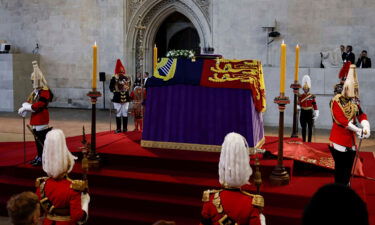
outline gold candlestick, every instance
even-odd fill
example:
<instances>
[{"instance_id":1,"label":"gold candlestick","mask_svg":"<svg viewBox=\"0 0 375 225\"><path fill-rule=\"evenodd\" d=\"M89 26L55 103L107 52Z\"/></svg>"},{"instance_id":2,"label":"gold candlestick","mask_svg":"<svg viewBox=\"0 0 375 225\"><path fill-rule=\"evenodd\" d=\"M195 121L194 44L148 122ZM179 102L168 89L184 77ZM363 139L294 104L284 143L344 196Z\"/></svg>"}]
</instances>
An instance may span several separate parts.
<instances>
[{"instance_id":1,"label":"gold candlestick","mask_svg":"<svg viewBox=\"0 0 375 225\"><path fill-rule=\"evenodd\" d=\"M284 112L287 104L291 103L290 102L288 97L281 94L281 95L275 98L274 101L278 105L279 113L279 135L278 156L278 161L276 166L273 170L270 176L270 178L271 184L279 186L289 184L290 178L288 173L283 165L283 142L284 120Z\"/></svg>"}]
</instances>

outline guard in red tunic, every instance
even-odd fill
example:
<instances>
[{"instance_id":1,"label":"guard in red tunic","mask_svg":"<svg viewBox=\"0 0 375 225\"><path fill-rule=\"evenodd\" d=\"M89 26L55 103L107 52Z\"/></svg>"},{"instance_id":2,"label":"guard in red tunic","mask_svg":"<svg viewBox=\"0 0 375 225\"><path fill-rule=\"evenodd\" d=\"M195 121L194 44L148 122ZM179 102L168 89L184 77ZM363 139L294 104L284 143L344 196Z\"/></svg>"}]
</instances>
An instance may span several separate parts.
<instances>
[{"instance_id":1,"label":"guard in red tunic","mask_svg":"<svg viewBox=\"0 0 375 225\"><path fill-rule=\"evenodd\" d=\"M349 184L353 163L355 156L356 146L355 141L356 135L360 138L369 138L370 134L370 125L367 119L367 115L362 110L359 104L359 86L355 69L355 65L350 65L350 70L343 86L342 93L334 96L330 103L331 112L333 120L332 130L330 136L330 149L335 162L335 182L347 185ZM360 122L361 127L359 127L357 122Z\"/></svg>"},{"instance_id":2,"label":"guard in red tunic","mask_svg":"<svg viewBox=\"0 0 375 225\"><path fill-rule=\"evenodd\" d=\"M119 58L117 59L115 73L110 82L109 90L113 93L113 97L112 101L116 110L116 133L121 133L121 119L122 117L123 128L122 132L127 132L128 118L128 113L130 98L129 92L131 89L131 80L130 76L126 75L126 71Z\"/></svg>"},{"instance_id":3,"label":"guard in red tunic","mask_svg":"<svg viewBox=\"0 0 375 225\"><path fill-rule=\"evenodd\" d=\"M130 95L133 105L131 110L134 117L135 132L136 131L140 130L141 132L143 129L143 123L144 105L143 107L144 100L146 96L146 92L144 88L142 93L142 89L140 86L136 86Z\"/></svg>"},{"instance_id":4,"label":"guard in red tunic","mask_svg":"<svg viewBox=\"0 0 375 225\"><path fill-rule=\"evenodd\" d=\"M319 114L319 111L316 103L315 96L309 92L311 88L311 81L309 76L305 75L303 78L302 83L302 88L304 92L303 94L299 95L298 100L298 104L300 108L301 112L300 117L300 122L302 129L302 136L303 142L306 142L306 129L308 126L308 142L311 142L312 136L312 129L314 125L314 121L318 118Z\"/></svg>"},{"instance_id":5,"label":"guard in red tunic","mask_svg":"<svg viewBox=\"0 0 375 225\"><path fill-rule=\"evenodd\" d=\"M34 71L31 75L31 79L33 86L34 90L29 96L27 100L18 111L19 115L25 117L28 111L31 112L30 124L33 128L34 136L37 149L37 155L31 163L32 165L36 166L40 166L42 163L43 145L46 135L52 128L48 128L49 120L48 104L52 101L53 95L51 91L47 86L47 82L44 77L42 71L40 70L36 61L32 61Z\"/></svg>"},{"instance_id":6,"label":"guard in red tunic","mask_svg":"<svg viewBox=\"0 0 375 225\"><path fill-rule=\"evenodd\" d=\"M73 180L69 179L68 174L72 169L74 165L74 161L75 157L71 154L66 145L65 137L62 131L57 129L54 129L48 133L45 141L43 159L43 170L47 173L48 177L43 177L37 178L36 182L37 194L40 200L40 203L45 215L43 225L74 225L80 222L85 222L88 217L88 208L90 196L82 191L87 190L87 182L80 180Z\"/></svg>"},{"instance_id":7,"label":"guard in red tunic","mask_svg":"<svg viewBox=\"0 0 375 225\"><path fill-rule=\"evenodd\" d=\"M229 133L225 138L221 151L219 166L219 180L224 189L218 190L210 190L204 191L202 200L203 202L201 225L220 225L224 224L251 225L265 225L265 218L261 211L264 206L264 201L262 196L248 193L240 189L242 186L249 183L249 179L252 173L252 170L250 166L250 159L248 149L248 145L244 137L236 133Z\"/></svg>"}]
</instances>

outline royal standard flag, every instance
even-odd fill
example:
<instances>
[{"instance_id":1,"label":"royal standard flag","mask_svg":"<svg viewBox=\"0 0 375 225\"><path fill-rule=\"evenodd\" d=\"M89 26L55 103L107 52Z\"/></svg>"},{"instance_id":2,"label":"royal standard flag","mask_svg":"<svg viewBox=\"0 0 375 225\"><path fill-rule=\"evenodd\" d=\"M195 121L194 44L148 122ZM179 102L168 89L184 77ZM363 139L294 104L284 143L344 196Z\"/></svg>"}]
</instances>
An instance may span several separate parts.
<instances>
[{"instance_id":1,"label":"royal standard flag","mask_svg":"<svg viewBox=\"0 0 375 225\"><path fill-rule=\"evenodd\" d=\"M153 76L147 80L146 87L164 86L180 84L191 85L197 85L215 88L229 88L246 89L251 90L255 108L259 112L264 112L266 108L265 88L262 65L259 60L242 60L216 59L197 59L194 61L184 58L163 58L157 63L157 68L154 72Z\"/></svg>"},{"instance_id":2,"label":"royal standard flag","mask_svg":"<svg viewBox=\"0 0 375 225\"><path fill-rule=\"evenodd\" d=\"M152 77L147 80L146 87L161 86L173 85L177 84L181 84L200 85L201 76L203 63L203 59L198 59L192 63L192 59L178 58L162 58L157 65L157 67Z\"/></svg>"}]
</instances>

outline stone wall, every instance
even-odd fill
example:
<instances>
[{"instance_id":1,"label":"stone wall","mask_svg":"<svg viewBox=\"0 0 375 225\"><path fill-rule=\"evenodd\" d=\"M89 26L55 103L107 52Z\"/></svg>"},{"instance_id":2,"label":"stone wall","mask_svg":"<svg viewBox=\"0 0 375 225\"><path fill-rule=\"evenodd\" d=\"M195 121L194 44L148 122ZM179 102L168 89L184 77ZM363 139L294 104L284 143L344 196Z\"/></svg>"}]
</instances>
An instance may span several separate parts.
<instances>
[{"instance_id":1,"label":"stone wall","mask_svg":"<svg viewBox=\"0 0 375 225\"><path fill-rule=\"evenodd\" d=\"M56 96L55 101L50 105L61 107L74 107L85 108L89 107L89 101L86 94L91 87L92 46L96 40L99 47L99 66L98 70L113 74L116 58L123 60L124 29L123 24L123 0L58 0L54 1L46 0L1 0L0 5L0 40L6 40L12 44L15 52L31 53L37 43L39 44L40 66ZM102 84L98 84L99 90ZM102 101L98 101L99 107Z\"/></svg>"},{"instance_id":2,"label":"stone wall","mask_svg":"<svg viewBox=\"0 0 375 225\"><path fill-rule=\"evenodd\" d=\"M284 38L287 45L294 46L298 43L301 47L301 67L320 67L320 52L324 49L333 49L342 45L352 45L356 58L363 49L367 49L370 57L375 58L375 25L370 18L374 17L375 7L375 1L369 0L348 0L344 1L336 0L312 0L308 1L292 0L238 0L234 1L220 0L215 0L213 7L213 32L214 46L216 53L223 54L226 58L251 59L259 59L266 65L267 39L267 33L262 27L268 26L277 21L276 29L282 35L269 45L269 64L279 66L279 45ZM288 58L294 57L294 53L290 47L288 53ZM294 63L291 59L288 63Z\"/></svg>"},{"instance_id":3,"label":"stone wall","mask_svg":"<svg viewBox=\"0 0 375 225\"><path fill-rule=\"evenodd\" d=\"M18 109L26 99L32 91L32 87L30 79L30 76L33 71L32 62L33 61L38 59L37 55L27 54L0 54L0 107L0 111L8 111L10 112L18 110Z\"/></svg>"},{"instance_id":4,"label":"stone wall","mask_svg":"<svg viewBox=\"0 0 375 225\"><path fill-rule=\"evenodd\" d=\"M116 58L122 59L128 71L132 71L134 66L135 43L127 43L131 19L140 15L144 16L153 9L151 5L161 3L161 0L48 0L0 0L0 40L6 40L13 44L14 52L30 53L39 42L40 66L56 96L51 106L62 107L89 108L90 104L86 94L91 86L91 47L95 40L99 47L99 70L108 73L105 88L109 85L108 81L114 69ZM209 45L215 49L215 53L234 59L258 59L273 66L265 68L267 78L278 75L279 55L279 46L283 38L288 46L288 65L292 68L294 61L294 47L298 42L301 47L300 66L306 68L317 68L320 64L320 51L328 48L332 49L341 44L352 44L357 57L362 49L367 49L370 57L375 58L375 25L370 18L373 18L375 10L375 0L333 0L329 1L321 0L308 1L292 0L238 0L234 1L220 0L181 0L185 6L193 8L195 13L202 9L201 18L196 18L196 24L200 24L205 16L209 17L206 30L212 31L212 35L200 34ZM332 86L336 81L337 69L301 69L301 75L310 71L312 75L314 88L327 88L318 93L318 105L327 106ZM276 30L282 35L269 45L269 61L266 61L267 47L266 43L267 31L261 27L272 25L276 18L277 24ZM362 84L365 99L372 95L372 69L362 73L371 80ZM268 105L273 105L274 91L279 82L274 83L267 79ZM277 120L270 107L265 116L266 125L275 124ZM317 127L326 127L329 116L324 119L326 112L322 111L322 118L317 123ZM375 109L372 105L364 107L375 116ZM165 4L175 4L178 0L163 0ZM145 39L152 46L153 36ZM98 108L102 107L102 98L98 99ZM151 68L153 64L149 61L145 63ZM111 96L107 90L107 103ZM98 87L101 92L102 84L98 82ZM194 3L201 7L193 7ZM153 54L149 50L149 58ZM158 23L152 23L156 28Z\"/></svg>"}]
</instances>

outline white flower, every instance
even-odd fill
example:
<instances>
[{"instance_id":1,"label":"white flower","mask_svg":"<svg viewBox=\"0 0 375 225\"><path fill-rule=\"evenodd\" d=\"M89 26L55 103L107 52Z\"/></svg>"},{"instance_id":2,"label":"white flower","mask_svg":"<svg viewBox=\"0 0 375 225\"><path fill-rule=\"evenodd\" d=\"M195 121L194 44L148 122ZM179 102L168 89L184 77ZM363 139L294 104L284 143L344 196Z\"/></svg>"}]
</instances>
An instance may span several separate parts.
<instances>
[{"instance_id":1,"label":"white flower","mask_svg":"<svg viewBox=\"0 0 375 225\"><path fill-rule=\"evenodd\" d=\"M194 51L190 50L170 50L166 55L166 57L183 57L190 58L194 57Z\"/></svg>"}]
</instances>

